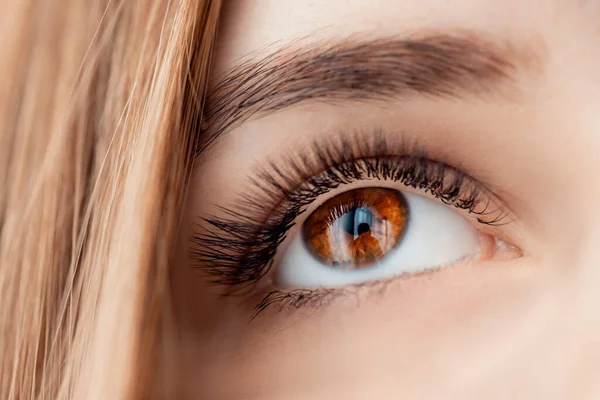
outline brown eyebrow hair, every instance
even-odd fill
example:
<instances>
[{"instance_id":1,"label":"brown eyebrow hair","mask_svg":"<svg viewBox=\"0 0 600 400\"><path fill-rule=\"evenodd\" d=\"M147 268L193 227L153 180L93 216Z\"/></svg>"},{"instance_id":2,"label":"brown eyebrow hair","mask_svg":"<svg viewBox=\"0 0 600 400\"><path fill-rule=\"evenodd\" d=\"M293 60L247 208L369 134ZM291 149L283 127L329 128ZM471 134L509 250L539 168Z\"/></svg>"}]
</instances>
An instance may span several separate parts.
<instances>
[{"instance_id":1,"label":"brown eyebrow hair","mask_svg":"<svg viewBox=\"0 0 600 400\"><path fill-rule=\"evenodd\" d=\"M223 133L254 116L276 111L309 100L338 101L370 101L418 95L434 97L454 97L467 94L488 96L492 93L499 93L501 88L512 81L518 66L526 63L530 67L539 67L539 61L530 49L517 49L508 43L500 44L481 35L465 32L458 34L434 34L403 38L385 38L363 41L347 39L329 46L324 42L317 42L305 47L287 46L259 59L250 59L233 68L209 93L196 155L201 153Z\"/></svg>"}]
</instances>

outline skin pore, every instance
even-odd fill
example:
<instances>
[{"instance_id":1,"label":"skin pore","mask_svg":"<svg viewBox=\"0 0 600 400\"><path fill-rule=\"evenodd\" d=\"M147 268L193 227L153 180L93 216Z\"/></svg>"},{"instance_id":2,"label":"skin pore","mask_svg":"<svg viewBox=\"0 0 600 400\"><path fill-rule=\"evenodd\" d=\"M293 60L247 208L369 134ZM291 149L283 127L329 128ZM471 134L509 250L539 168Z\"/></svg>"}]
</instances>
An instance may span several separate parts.
<instances>
[{"instance_id":1,"label":"skin pore","mask_svg":"<svg viewBox=\"0 0 600 400\"><path fill-rule=\"evenodd\" d=\"M172 305L177 332L172 341L178 388L182 398L237 399L591 399L600 397L600 295L600 211L597 206L600 139L600 27L600 2L594 0L474 1L335 0L321 1L238 0L226 2L214 62L203 145L196 160L183 221L178 262L171 270ZM292 240L308 217L322 203L348 190L373 186L373 181L355 181L323 193L298 218L274 256L272 268L256 288L225 296L231 290L211 283L214 278L192 254L200 252L191 237L209 229L202 218L220 214L242 197L253 196L252 179L271 162L286 164L287 154L310 153L311 144L335 137L366 143L378 134L394 149L399 142L417 143L431 159L457 167L483 186L508 215L502 224L479 224L465 211L445 206L467 219L473 228L510 246L473 262L386 279L386 284L351 287L300 306L270 306L256 316L261 288L277 271ZM423 196L442 205L433 195L383 179L377 185ZM271 207L266 202L262 211L267 218Z\"/></svg>"}]
</instances>

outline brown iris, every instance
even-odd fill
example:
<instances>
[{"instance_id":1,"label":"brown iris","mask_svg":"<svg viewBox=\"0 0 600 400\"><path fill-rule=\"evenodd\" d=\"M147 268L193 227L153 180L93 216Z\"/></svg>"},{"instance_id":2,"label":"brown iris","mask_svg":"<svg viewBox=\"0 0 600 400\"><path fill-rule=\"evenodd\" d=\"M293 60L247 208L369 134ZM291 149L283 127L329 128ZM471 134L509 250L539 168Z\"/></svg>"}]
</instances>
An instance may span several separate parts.
<instances>
[{"instance_id":1,"label":"brown iris","mask_svg":"<svg viewBox=\"0 0 600 400\"><path fill-rule=\"evenodd\" d=\"M309 248L316 257L333 266L348 269L358 269L363 268L386 256L398 243L402 236L407 224L408 211L404 197L399 191L385 188L361 188L342 193L328 200L312 213L306 221L303 230L304 237Z\"/></svg>"}]
</instances>

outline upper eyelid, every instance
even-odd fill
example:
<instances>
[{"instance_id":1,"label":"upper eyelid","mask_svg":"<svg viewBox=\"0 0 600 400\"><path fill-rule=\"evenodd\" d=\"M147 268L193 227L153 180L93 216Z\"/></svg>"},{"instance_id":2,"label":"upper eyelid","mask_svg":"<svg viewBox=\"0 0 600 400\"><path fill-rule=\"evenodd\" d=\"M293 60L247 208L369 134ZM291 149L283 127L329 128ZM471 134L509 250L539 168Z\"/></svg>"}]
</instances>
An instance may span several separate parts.
<instances>
[{"instance_id":1,"label":"upper eyelid","mask_svg":"<svg viewBox=\"0 0 600 400\"><path fill-rule=\"evenodd\" d=\"M472 213L476 219L480 219L482 223L492 226L503 226L514 221L507 218L513 215L495 195L477 182L465 175L465 178L469 180L469 184L477 185L477 190L480 191L487 201L480 211L476 211ZM368 180L361 180L350 182L343 189L335 188L335 194L324 196L324 199L317 204L312 203L306 210L307 213L317 208L323 203L336 194L355 188L374 187L387 187L394 188L402 192L413 193L430 199L433 201L441 201L435 195L422 189L406 186L403 188L397 188L398 184L393 182L388 184L384 183L389 180L382 180L375 177ZM451 173L453 167L449 166L439 165ZM486 222L486 216L493 220ZM463 211L469 215L468 209ZM452 204L443 203L447 205ZM354 184L361 183L358 185Z\"/></svg>"},{"instance_id":2,"label":"upper eyelid","mask_svg":"<svg viewBox=\"0 0 600 400\"><path fill-rule=\"evenodd\" d=\"M505 221L512 213L503 203L499 201L495 195L484 186L477 181L461 171L456 171L454 167L439 163L437 163L437 167L442 168L448 173L453 173L459 175L466 180L466 185L471 185L471 190L475 190L479 193L483 193L488 200L481 210L472 209L466 206L462 208L477 216L478 221L487 225L497 226L504 225L512 221ZM270 210L268 214L276 210L284 208L283 203L293 204L298 203L298 196L302 197L300 192L307 190L308 187L317 187L320 186L311 181L318 178L323 174L327 174L326 170L319 173L291 189L283 196L277 197L276 191L262 193L263 196L252 198L240 195L239 198L244 198L243 203L248 205L247 209L257 209L263 206L265 210ZM355 163L363 163L372 164L374 157L366 159L356 159L346 162L346 164ZM372 179L391 179L391 176L386 177L379 175L369 177ZM303 206L314 203L312 196L303 202ZM323 193L320 194L325 195L332 188L326 187L319 187ZM433 191L425 191L433 196L432 197L440 199ZM426 188L413 187L418 192L423 192ZM348 184L353 183L355 179L348 179L344 183ZM335 164L329 168L339 168L341 164ZM387 156L385 155L381 158L398 158L394 156ZM400 158L411 159L410 155ZM490 208L490 205L496 205L496 208ZM362 178L357 178L356 180L365 180ZM268 202L273 199L273 203Z\"/></svg>"},{"instance_id":3,"label":"upper eyelid","mask_svg":"<svg viewBox=\"0 0 600 400\"><path fill-rule=\"evenodd\" d=\"M308 149L292 151L288 153L305 158L295 159L282 159L272 160L267 163L268 167L262 167L248 178L248 186L237 194L238 204L248 204L247 210L256 209L255 205L259 204L264 210L272 210L280 207L285 198L286 194L293 193L330 168L362 159L387 156L392 157L422 158L435 161L436 164L463 176L470 182L476 185L498 204L506 214L518 220L518 216L510 205L497 193L504 193L486 181L475 178L470 171L464 168L445 154L437 152L433 153L404 134L391 134L381 129L377 128L371 131L340 132L328 138L315 140L311 145L311 149L327 149L330 153L336 145L340 151L336 154L322 154L315 159L306 158L304 154L308 154L312 151ZM388 140L389 136L400 137L400 143L396 145L391 145ZM320 157L330 158L329 160L317 159ZM358 148L352 144L359 144ZM258 188L258 191L251 188Z\"/></svg>"}]
</instances>

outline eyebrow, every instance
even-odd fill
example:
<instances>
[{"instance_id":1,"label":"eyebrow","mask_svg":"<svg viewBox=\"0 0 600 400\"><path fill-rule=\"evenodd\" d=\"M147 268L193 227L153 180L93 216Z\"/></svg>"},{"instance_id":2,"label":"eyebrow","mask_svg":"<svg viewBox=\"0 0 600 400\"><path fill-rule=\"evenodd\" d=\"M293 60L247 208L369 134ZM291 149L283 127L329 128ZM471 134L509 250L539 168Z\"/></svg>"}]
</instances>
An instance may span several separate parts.
<instances>
[{"instance_id":1,"label":"eyebrow","mask_svg":"<svg viewBox=\"0 0 600 400\"><path fill-rule=\"evenodd\" d=\"M432 34L401 38L382 38L364 41L347 39L332 45L325 42L317 42L307 46L289 45L260 58L249 59L230 70L208 95L197 151L201 153L221 135L252 117L261 116L307 101L371 101L396 99L416 95L443 98L471 95L484 97L505 92L507 87L517 90L514 81L518 68L539 69L540 61L533 49L519 48L509 43L500 43L474 33Z\"/></svg>"}]
</instances>

